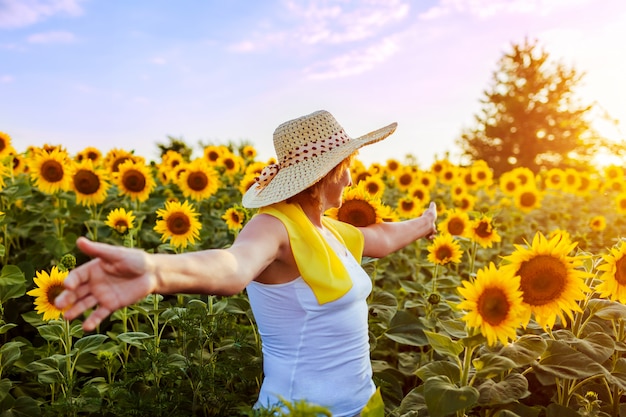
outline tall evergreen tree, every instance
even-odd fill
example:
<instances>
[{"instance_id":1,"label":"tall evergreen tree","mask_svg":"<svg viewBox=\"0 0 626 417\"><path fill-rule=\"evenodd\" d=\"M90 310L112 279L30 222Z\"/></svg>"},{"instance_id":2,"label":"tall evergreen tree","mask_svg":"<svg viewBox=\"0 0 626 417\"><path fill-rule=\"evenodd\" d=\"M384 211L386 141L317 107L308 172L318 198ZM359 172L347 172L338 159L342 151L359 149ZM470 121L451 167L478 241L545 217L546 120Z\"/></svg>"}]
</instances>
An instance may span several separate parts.
<instances>
[{"instance_id":1,"label":"tall evergreen tree","mask_svg":"<svg viewBox=\"0 0 626 417\"><path fill-rule=\"evenodd\" d=\"M598 138L587 117L593 105L583 106L578 103L574 94L574 89L582 77L575 69L550 61L548 53L537 46L537 41L531 42L527 39L521 44L513 44L511 52L504 55L499 62L499 68L493 73L493 84L484 94L481 113L475 116L476 126L463 132L458 142L464 156L474 160L486 160L493 169L496 176L518 166L525 166L538 173L542 168L588 166L595 150L592 143Z\"/></svg>"}]
</instances>

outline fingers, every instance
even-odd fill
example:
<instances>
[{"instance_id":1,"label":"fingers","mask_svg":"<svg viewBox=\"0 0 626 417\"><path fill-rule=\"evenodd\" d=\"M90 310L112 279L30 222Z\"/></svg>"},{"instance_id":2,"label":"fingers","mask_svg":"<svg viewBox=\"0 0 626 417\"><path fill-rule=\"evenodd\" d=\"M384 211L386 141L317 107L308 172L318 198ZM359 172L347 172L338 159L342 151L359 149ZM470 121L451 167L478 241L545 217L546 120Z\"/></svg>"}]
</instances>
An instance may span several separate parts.
<instances>
[{"instance_id":1,"label":"fingers","mask_svg":"<svg viewBox=\"0 0 626 417\"><path fill-rule=\"evenodd\" d=\"M107 308L100 306L84 320L82 328L86 331L91 331L95 329L103 320L111 314L111 310Z\"/></svg>"}]
</instances>

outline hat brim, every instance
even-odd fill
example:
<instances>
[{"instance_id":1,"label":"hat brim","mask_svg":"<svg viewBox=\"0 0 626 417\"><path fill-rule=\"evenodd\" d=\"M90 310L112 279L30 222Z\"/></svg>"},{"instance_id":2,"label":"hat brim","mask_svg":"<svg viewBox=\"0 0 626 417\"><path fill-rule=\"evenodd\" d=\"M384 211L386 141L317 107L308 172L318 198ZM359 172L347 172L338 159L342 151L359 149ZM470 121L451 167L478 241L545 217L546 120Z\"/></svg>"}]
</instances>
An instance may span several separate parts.
<instances>
[{"instance_id":1,"label":"hat brim","mask_svg":"<svg viewBox=\"0 0 626 417\"><path fill-rule=\"evenodd\" d=\"M320 155L280 169L276 175L265 187L261 187L258 183L254 183L243 196L242 205L247 208L259 208L283 201L298 194L318 182L336 166L355 151L364 146L372 144L382 140L391 135L397 127L397 123L393 123L384 127L371 132L357 138L352 138L344 144Z\"/></svg>"}]
</instances>

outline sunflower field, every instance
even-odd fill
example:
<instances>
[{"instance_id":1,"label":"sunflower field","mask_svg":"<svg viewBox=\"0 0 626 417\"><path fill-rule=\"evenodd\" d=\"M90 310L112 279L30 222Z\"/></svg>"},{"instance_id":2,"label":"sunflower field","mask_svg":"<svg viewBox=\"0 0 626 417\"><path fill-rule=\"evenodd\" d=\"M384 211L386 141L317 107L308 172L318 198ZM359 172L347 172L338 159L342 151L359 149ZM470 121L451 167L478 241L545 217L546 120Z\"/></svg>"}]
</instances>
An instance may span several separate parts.
<instances>
[{"instance_id":1,"label":"sunflower field","mask_svg":"<svg viewBox=\"0 0 626 417\"><path fill-rule=\"evenodd\" d=\"M419 216L432 200L438 206L437 236L432 240L423 239L385 258L362 260L375 286L368 301L371 355L377 392L362 416L499 416L626 416L626 355L626 174L621 166L583 170L553 169L538 173L519 167L496 178L485 160L462 166L444 158L422 168L408 155L404 161L389 160L367 166L358 160L352 167L353 186L345 190L344 204L326 215L360 226L383 221L391 222ZM91 146L72 156L60 145L15 150L7 133L0 134L0 416L329 416L328 411L311 403L286 403L282 410L252 409L262 378L261 344L245 292L232 297L185 294L148 297L140 303L116 311L92 333L84 333L81 320L66 321L52 303L70 269L89 260L74 245L78 236L161 254L227 247L254 213L240 206L241 197L268 161L258 161L255 147L244 144L208 145L193 159L169 149L155 162L127 150L113 149L105 153Z\"/></svg>"}]
</instances>

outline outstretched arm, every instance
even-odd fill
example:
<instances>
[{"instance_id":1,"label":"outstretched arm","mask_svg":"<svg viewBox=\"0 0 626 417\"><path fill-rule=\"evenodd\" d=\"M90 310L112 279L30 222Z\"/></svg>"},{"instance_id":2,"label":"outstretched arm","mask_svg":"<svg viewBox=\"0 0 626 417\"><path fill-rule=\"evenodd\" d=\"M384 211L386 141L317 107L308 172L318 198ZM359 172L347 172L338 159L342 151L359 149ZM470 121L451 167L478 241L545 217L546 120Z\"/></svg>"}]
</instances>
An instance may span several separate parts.
<instances>
[{"instance_id":1,"label":"outstretched arm","mask_svg":"<svg viewBox=\"0 0 626 417\"><path fill-rule=\"evenodd\" d=\"M170 294L181 293L197 293L223 295L231 295L239 292L272 262L279 256L279 248L285 244L285 232L281 222L270 216L256 216L246 226L229 249L215 249L179 254L149 254L141 250L93 242L81 237L77 241L78 248L93 259L71 271L64 282L65 290L54 300L57 308L66 309L64 316L70 320L97 306L96 310L83 322L84 330L93 330L100 322L117 309L138 302L150 293Z\"/></svg>"},{"instance_id":2,"label":"outstretched arm","mask_svg":"<svg viewBox=\"0 0 626 417\"><path fill-rule=\"evenodd\" d=\"M436 235L436 226L437 212L435 203L431 202L427 210L419 217L401 222L377 223L360 229L364 236L365 244L363 254L370 257L381 258L388 255L393 252L398 250L419 239L425 237L431 239Z\"/></svg>"}]
</instances>

